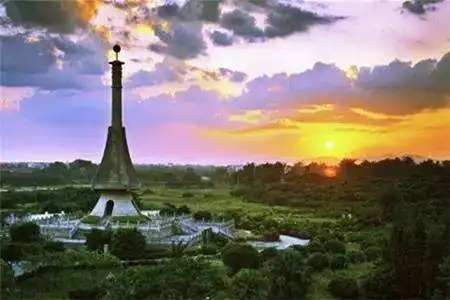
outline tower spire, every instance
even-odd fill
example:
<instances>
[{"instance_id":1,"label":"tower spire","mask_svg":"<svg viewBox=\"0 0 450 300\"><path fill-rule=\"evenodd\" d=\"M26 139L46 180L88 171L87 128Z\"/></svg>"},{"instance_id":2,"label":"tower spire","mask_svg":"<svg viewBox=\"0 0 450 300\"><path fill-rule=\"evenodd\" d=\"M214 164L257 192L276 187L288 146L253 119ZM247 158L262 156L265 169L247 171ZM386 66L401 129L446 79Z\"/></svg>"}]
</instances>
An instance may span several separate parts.
<instances>
[{"instance_id":1,"label":"tower spire","mask_svg":"<svg viewBox=\"0 0 450 300\"><path fill-rule=\"evenodd\" d=\"M118 60L118 55L121 49L119 45L116 44L113 48L113 50L116 54L116 59L108 64L112 64L112 111L111 126L115 128L119 127L120 129L123 125L122 124L122 66L124 63Z\"/></svg>"}]
</instances>

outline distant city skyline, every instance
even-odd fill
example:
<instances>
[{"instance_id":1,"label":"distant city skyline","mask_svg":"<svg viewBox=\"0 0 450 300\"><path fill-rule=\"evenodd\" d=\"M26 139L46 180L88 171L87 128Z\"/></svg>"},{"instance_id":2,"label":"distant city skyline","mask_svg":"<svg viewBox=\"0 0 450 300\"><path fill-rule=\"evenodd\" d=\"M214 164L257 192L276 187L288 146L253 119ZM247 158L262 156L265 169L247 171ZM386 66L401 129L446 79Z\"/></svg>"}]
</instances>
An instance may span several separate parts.
<instances>
[{"instance_id":1,"label":"distant city skyline","mask_svg":"<svg viewBox=\"0 0 450 300\"><path fill-rule=\"evenodd\" d=\"M110 122L110 73L108 61L112 59L111 46L118 41L122 45L121 59L124 63L124 122L133 163L216 164L225 165L272 161L292 162L320 158L372 158L411 155L443 160L450 158L450 3L444 0L434 4L423 4L431 1L413 2L414 7L402 5L404 1L318 1L266 0L257 5L245 0L204 1L199 0L161 1L70 1L11 1L0 4L0 39L1 47L0 76L0 148L0 161L72 161L78 158L99 162L103 151L107 127Z\"/></svg>"}]
</instances>

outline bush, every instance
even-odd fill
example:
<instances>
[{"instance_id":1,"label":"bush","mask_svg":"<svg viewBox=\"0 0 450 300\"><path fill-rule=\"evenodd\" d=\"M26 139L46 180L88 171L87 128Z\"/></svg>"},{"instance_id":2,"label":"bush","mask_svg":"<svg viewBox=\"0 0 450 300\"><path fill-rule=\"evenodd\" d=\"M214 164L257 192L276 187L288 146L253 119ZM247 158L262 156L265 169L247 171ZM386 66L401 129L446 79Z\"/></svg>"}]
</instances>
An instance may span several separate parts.
<instances>
[{"instance_id":1,"label":"bush","mask_svg":"<svg viewBox=\"0 0 450 300\"><path fill-rule=\"evenodd\" d=\"M203 220L208 221L212 220L212 216L211 212L207 211L198 211L193 214L193 218L196 220Z\"/></svg>"},{"instance_id":2,"label":"bush","mask_svg":"<svg viewBox=\"0 0 450 300\"><path fill-rule=\"evenodd\" d=\"M185 198L191 198L195 195L191 192L184 192L183 194L182 192L182 197Z\"/></svg>"},{"instance_id":3,"label":"bush","mask_svg":"<svg viewBox=\"0 0 450 300\"><path fill-rule=\"evenodd\" d=\"M222 254L222 260L225 265L230 268L233 273L235 273L244 268L254 269L260 267L260 260L258 251L250 245L244 244L233 243L225 247Z\"/></svg>"},{"instance_id":4,"label":"bush","mask_svg":"<svg viewBox=\"0 0 450 300\"><path fill-rule=\"evenodd\" d=\"M27 223L13 224L10 228L10 238L11 242L16 243L30 243L37 242L41 240L40 230L38 225L34 223L30 222L25 222Z\"/></svg>"},{"instance_id":5,"label":"bush","mask_svg":"<svg viewBox=\"0 0 450 300\"><path fill-rule=\"evenodd\" d=\"M276 242L280 240L280 234L278 232L274 231L270 232L265 232L263 235L263 240L267 242Z\"/></svg>"},{"instance_id":6,"label":"bush","mask_svg":"<svg viewBox=\"0 0 450 300\"><path fill-rule=\"evenodd\" d=\"M260 271L248 269L243 269L233 276L233 277L229 283L229 289L233 299L241 299L245 300L249 299L256 300L261 299L266 299L269 293L270 287L270 282Z\"/></svg>"},{"instance_id":7,"label":"bush","mask_svg":"<svg viewBox=\"0 0 450 300\"><path fill-rule=\"evenodd\" d=\"M312 267L315 271L321 271L328 267L329 267L330 263L328 255L321 253L313 253L309 258L307 262L308 265Z\"/></svg>"},{"instance_id":8,"label":"bush","mask_svg":"<svg viewBox=\"0 0 450 300\"><path fill-rule=\"evenodd\" d=\"M278 252L278 251L276 248L272 247L268 248L266 248L260 252L260 257L262 262L268 261L269 260L277 256Z\"/></svg>"},{"instance_id":9,"label":"bush","mask_svg":"<svg viewBox=\"0 0 450 300\"><path fill-rule=\"evenodd\" d=\"M334 254L345 254L346 250L345 244L340 241L336 240L329 240L331 241L327 241L324 246L327 252Z\"/></svg>"},{"instance_id":10,"label":"bush","mask_svg":"<svg viewBox=\"0 0 450 300\"><path fill-rule=\"evenodd\" d=\"M13 288L14 286L14 276L13 271L11 268L11 266L2 259L1 261L0 259L0 275L1 289L2 291L6 289Z\"/></svg>"},{"instance_id":11,"label":"bush","mask_svg":"<svg viewBox=\"0 0 450 300\"><path fill-rule=\"evenodd\" d=\"M2 243L0 255L1 253L1 259L8 262L15 262L20 261L24 257L24 253L23 249L21 245L12 243L7 243L9 244L3 244Z\"/></svg>"},{"instance_id":12,"label":"bush","mask_svg":"<svg viewBox=\"0 0 450 300\"><path fill-rule=\"evenodd\" d=\"M364 252L366 258L368 262L374 261L381 257L381 248L377 247L368 247Z\"/></svg>"},{"instance_id":13,"label":"bush","mask_svg":"<svg viewBox=\"0 0 450 300\"><path fill-rule=\"evenodd\" d=\"M145 237L136 228L130 229L123 229L125 228L117 230L112 236L111 249L111 253L124 260L131 260L140 259L145 256L146 242Z\"/></svg>"},{"instance_id":14,"label":"bush","mask_svg":"<svg viewBox=\"0 0 450 300\"><path fill-rule=\"evenodd\" d=\"M213 255L217 254L218 250L218 247L216 245L212 244L207 244L201 248L201 253L207 255Z\"/></svg>"},{"instance_id":15,"label":"bush","mask_svg":"<svg viewBox=\"0 0 450 300\"><path fill-rule=\"evenodd\" d=\"M306 248L309 253L323 253L325 252L325 248L324 247L321 243L316 241L313 241L307 244Z\"/></svg>"},{"instance_id":16,"label":"bush","mask_svg":"<svg viewBox=\"0 0 450 300\"><path fill-rule=\"evenodd\" d=\"M177 208L177 214L190 214L191 212L190 208L186 205L183 205Z\"/></svg>"},{"instance_id":17,"label":"bush","mask_svg":"<svg viewBox=\"0 0 450 300\"><path fill-rule=\"evenodd\" d=\"M346 268L348 265L347 257L345 255L341 254L335 254L337 255L333 255L330 260L330 268L333 270L338 270Z\"/></svg>"},{"instance_id":18,"label":"bush","mask_svg":"<svg viewBox=\"0 0 450 300\"><path fill-rule=\"evenodd\" d=\"M264 270L267 277L272 284L271 287L269 299L297 299L301 298L306 294L310 281L310 273L305 265L302 255L296 251L291 249L279 251L278 255L265 263Z\"/></svg>"},{"instance_id":19,"label":"bush","mask_svg":"<svg viewBox=\"0 0 450 300\"><path fill-rule=\"evenodd\" d=\"M63 243L59 241L46 241L43 246L43 249L48 252L64 252L65 250L65 248L64 243Z\"/></svg>"},{"instance_id":20,"label":"bush","mask_svg":"<svg viewBox=\"0 0 450 300\"><path fill-rule=\"evenodd\" d=\"M364 253L359 251L351 251L347 253L347 258L350 263L362 263L366 261L366 257Z\"/></svg>"},{"instance_id":21,"label":"bush","mask_svg":"<svg viewBox=\"0 0 450 300\"><path fill-rule=\"evenodd\" d=\"M105 290L104 290L100 287L93 287L95 288L85 289L70 290L68 294L69 298L69 299L74 300L81 299L79 300L90 299L101 299L101 297L105 294Z\"/></svg>"},{"instance_id":22,"label":"bush","mask_svg":"<svg viewBox=\"0 0 450 300\"><path fill-rule=\"evenodd\" d=\"M112 234L111 231L106 231L94 228L87 234L86 235L86 245L89 250L102 252L105 244L111 244L111 238Z\"/></svg>"},{"instance_id":23,"label":"bush","mask_svg":"<svg viewBox=\"0 0 450 300\"><path fill-rule=\"evenodd\" d=\"M329 283L328 288L331 294L341 299L357 299L359 295L359 291L357 283L354 279L348 278L339 277L332 279Z\"/></svg>"}]
</instances>

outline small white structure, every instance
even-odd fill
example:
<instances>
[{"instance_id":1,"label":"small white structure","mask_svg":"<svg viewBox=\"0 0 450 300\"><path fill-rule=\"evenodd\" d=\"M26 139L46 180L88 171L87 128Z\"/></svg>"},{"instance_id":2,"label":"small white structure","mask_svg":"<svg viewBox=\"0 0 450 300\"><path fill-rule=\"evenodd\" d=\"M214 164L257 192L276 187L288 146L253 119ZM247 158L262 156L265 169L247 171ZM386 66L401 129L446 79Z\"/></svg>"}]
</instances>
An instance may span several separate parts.
<instances>
[{"instance_id":1,"label":"small white structure","mask_svg":"<svg viewBox=\"0 0 450 300\"><path fill-rule=\"evenodd\" d=\"M110 193L106 192L102 192L101 196L93 209L90 213L90 215L101 217L108 216L136 216L140 214L133 201L130 193L125 192L121 193L116 191Z\"/></svg>"}]
</instances>

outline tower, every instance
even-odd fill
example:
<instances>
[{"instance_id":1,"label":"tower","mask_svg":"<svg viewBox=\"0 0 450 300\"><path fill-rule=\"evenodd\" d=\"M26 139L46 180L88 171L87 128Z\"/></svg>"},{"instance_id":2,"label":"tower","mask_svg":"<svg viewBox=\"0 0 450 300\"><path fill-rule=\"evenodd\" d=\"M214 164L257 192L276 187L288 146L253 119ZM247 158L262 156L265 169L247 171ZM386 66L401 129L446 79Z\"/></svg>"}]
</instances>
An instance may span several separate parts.
<instances>
[{"instance_id":1,"label":"tower","mask_svg":"<svg viewBox=\"0 0 450 300\"><path fill-rule=\"evenodd\" d=\"M92 188L101 192L101 195L90 215L101 217L114 216L134 216L140 214L132 199L131 191L140 187L131 159L127 143L125 128L122 123L122 66L124 63L118 60L118 54L121 50L119 45L114 45L113 50L116 54L116 59L109 64L112 66L112 104L111 125L108 129L107 140L102 159L98 170L92 181Z\"/></svg>"}]
</instances>

